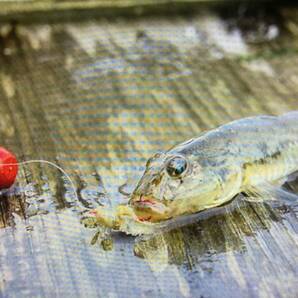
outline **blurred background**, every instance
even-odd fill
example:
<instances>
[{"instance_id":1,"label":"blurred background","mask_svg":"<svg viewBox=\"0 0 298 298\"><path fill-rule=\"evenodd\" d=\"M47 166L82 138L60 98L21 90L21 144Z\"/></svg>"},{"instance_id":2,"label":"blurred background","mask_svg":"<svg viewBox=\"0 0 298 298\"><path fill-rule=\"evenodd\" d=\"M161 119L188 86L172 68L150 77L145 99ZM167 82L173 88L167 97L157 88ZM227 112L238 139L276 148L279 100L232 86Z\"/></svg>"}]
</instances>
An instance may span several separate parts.
<instances>
[{"instance_id":1,"label":"blurred background","mask_svg":"<svg viewBox=\"0 0 298 298\"><path fill-rule=\"evenodd\" d=\"M84 211L106 204L116 204L127 200L117 191L120 185L127 182L131 189L144 170L146 161L151 155L227 122L244 117L262 114L278 115L298 108L298 7L294 1L132 0L121 1L81 0L21 0L0 2L0 145L14 152L19 160L46 159L63 167L73 180L77 189L78 199L66 178L55 169L45 165L21 166L16 186L0 197L0 297L228 297L297 297L298 259L297 210L283 206L275 208L265 203L238 203L232 211L209 217L194 224L143 241L123 235L113 234L107 247L98 234L96 228L86 228L80 221ZM287 186L298 193L297 182Z\"/></svg>"}]
</instances>

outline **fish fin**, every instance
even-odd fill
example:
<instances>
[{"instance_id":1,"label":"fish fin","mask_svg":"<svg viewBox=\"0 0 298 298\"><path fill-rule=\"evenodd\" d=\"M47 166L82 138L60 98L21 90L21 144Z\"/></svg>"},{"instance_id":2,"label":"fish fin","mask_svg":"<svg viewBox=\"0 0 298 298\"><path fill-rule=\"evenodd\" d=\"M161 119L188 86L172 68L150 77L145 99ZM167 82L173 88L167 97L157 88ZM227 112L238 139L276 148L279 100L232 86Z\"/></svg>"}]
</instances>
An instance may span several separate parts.
<instances>
[{"instance_id":1,"label":"fish fin","mask_svg":"<svg viewBox=\"0 0 298 298\"><path fill-rule=\"evenodd\" d=\"M294 205L298 203L298 194L289 191L280 186L276 186L281 184L279 183L264 183L256 187L257 186L255 186L248 188L243 191L247 196L247 197L243 198L247 201L254 202L274 201L278 201L284 203L290 204L290 205L294 204Z\"/></svg>"},{"instance_id":2,"label":"fish fin","mask_svg":"<svg viewBox=\"0 0 298 298\"><path fill-rule=\"evenodd\" d=\"M243 191L241 192L245 194L244 199L245 201L252 202L262 202L267 199L271 197L272 197L272 195L270 189L265 185L261 185L257 187L256 186L252 186L243 190Z\"/></svg>"},{"instance_id":3,"label":"fish fin","mask_svg":"<svg viewBox=\"0 0 298 298\"><path fill-rule=\"evenodd\" d=\"M264 200L261 196L257 195L259 196L255 196L249 195L250 196L245 196L244 199L246 202L259 203L263 202Z\"/></svg>"},{"instance_id":4,"label":"fish fin","mask_svg":"<svg viewBox=\"0 0 298 298\"><path fill-rule=\"evenodd\" d=\"M280 187L278 188L274 188L275 194L278 200L280 200L284 202L293 203L294 203L298 204L298 194L296 193L294 193L286 189Z\"/></svg>"}]
</instances>

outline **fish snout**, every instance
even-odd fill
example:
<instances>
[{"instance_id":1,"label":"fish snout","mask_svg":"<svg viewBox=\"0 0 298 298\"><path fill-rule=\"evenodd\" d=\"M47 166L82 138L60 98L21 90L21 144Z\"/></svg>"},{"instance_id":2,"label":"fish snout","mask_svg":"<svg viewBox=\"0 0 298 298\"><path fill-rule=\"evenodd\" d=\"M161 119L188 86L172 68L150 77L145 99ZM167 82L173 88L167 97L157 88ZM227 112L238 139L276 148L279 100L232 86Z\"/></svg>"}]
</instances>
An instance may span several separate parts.
<instances>
[{"instance_id":1,"label":"fish snout","mask_svg":"<svg viewBox=\"0 0 298 298\"><path fill-rule=\"evenodd\" d=\"M140 220L155 221L161 220L167 218L168 209L166 205L162 202L156 199L152 196L146 195L138 195L133 197L130 201L130 203L133 208L135 213L139 218Z\"/></svg>"}]
</instances>

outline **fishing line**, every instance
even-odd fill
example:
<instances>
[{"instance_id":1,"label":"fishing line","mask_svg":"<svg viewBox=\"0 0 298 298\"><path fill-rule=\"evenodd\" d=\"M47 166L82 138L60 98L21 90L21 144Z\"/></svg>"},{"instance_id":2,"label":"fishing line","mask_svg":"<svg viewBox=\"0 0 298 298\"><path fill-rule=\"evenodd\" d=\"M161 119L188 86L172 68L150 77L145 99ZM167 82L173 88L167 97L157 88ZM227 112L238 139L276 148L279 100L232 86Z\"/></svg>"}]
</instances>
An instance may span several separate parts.
<instances>
[{"instance_id":1,"label":"fishing line","mask_svg":"<svg viewBox=\"0 0 298 298\"><path fill-rule=\"evenodd\" d=\"M16 163L1 163L2 166L21 166L31 164L46 164L51 166L59 170L67 179L71 186L73 192L77 201L78 201L78 197L77 193L76 188L69 174L62 168L56 164L52 162L45 160L27 160L29 161L25 161ZM1 195L9 191L10 189L10 188L3 191L0 191L0 193Z\"/></svg>"}]
</instances>

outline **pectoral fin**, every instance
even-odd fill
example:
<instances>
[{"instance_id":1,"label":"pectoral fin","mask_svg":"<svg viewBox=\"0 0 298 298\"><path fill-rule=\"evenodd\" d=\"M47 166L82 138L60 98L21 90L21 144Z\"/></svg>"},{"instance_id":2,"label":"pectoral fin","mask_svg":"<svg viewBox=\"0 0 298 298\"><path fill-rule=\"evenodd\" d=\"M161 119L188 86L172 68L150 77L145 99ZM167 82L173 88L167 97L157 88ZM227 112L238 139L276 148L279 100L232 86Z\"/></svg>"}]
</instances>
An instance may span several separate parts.
<instances>
[{"instance_id":1,"label":"pectoral fin","mask_svg":"<svg viewBox=\"0 0 298 298\"><path fill-rule=\"evenodd\" d=\"M280 201L280 202L289 204L294 206L298 204L298 194L293 193L285 189L280 186L276 186L276 183L273 184L269 183L265 183L257 186L253 186L245 189L244 188L243 193L247 195L244 199L247 201L253 202L276 201Z\"/></svg>"}]
</instances>

